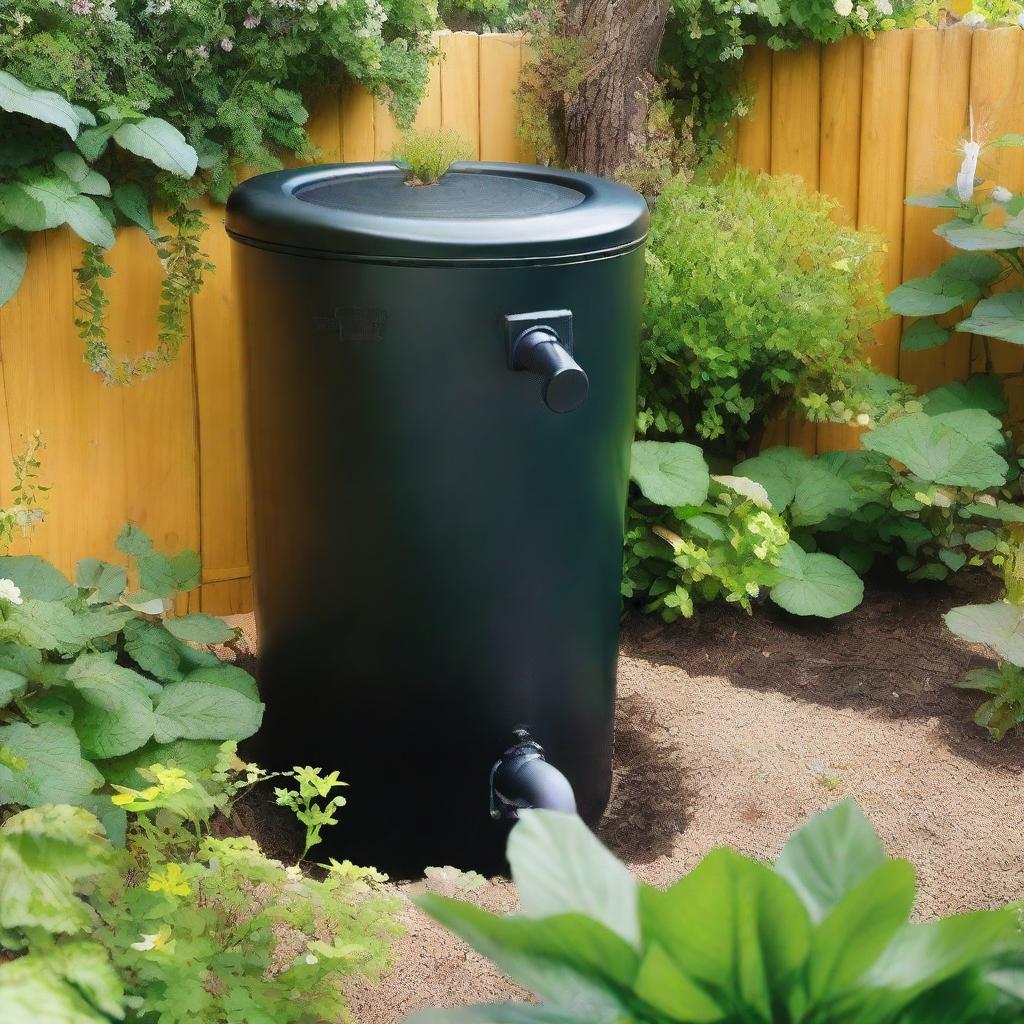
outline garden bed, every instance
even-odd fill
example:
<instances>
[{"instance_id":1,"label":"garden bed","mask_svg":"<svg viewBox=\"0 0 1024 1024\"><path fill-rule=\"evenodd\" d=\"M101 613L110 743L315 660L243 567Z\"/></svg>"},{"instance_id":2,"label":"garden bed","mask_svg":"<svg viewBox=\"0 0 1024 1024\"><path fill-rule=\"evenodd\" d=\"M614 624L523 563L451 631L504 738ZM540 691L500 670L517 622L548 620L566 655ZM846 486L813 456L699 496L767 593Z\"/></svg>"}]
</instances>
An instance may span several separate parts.
<instances>
[{"instance_id":1,"label":"garden bed","mask_svg":"<svg viewBox=\"0 0 1024 1024\"><path fill-rule=\"evenodd\" d=\"M798 822L841 797L859 800L892 853L914 862L919 876L918 916L926 917L1000 905L1021 896L1019 845L1022 823L1019 799L1024 743L1013 735L997 746L971 721L976 697L951 685L983 660L942 627L941 613L955 605L989 596L944 586L875 586L858 609L836 621L798 620L765 606L752 616L724 605L710 606L691 622L666 625L651 617L631 616L624 625L620 661L614 794L597 834L647 882L664 886L685 873L711 848L728 844L749 855L773 858ZM456 1005L522 995L492 966L410 905L404 916L408 931L399 943L397 965L378 987L362 986L352 992L352 1009L359 1024L393 1024L418 1007ZM497 882L461 895L494 910L514 909L515 895L509 883ZM251 804L237 808L242 824L272 847L280 847L283 835L273 825L261 827L264 807ZM984 591L989 581L978 579L972 589Z\"/></svg>"}]
</instances>

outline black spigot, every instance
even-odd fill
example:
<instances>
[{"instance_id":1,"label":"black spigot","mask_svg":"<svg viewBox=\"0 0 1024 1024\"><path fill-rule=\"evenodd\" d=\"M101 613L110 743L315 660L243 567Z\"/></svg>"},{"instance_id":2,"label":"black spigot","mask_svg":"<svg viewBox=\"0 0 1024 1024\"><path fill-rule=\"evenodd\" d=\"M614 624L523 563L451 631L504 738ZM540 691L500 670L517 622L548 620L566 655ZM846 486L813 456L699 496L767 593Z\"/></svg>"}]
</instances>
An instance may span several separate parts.
<instances>
[{"instance_id":1,"label":"black spigot","mask_svg":"<svg viewBox=\"0 0 1024 1024\"><path fill-rule=\"evenodd\" d=\"M548 325L541 324L529 327L516 338L511 347L511 363L513 369L528 371L543 377L542 391L543 399L548 408L557 413L571 412L582 404L589 392L589 382L586 374L562 343L558 333Z\"/></svg>"}]
</instances>

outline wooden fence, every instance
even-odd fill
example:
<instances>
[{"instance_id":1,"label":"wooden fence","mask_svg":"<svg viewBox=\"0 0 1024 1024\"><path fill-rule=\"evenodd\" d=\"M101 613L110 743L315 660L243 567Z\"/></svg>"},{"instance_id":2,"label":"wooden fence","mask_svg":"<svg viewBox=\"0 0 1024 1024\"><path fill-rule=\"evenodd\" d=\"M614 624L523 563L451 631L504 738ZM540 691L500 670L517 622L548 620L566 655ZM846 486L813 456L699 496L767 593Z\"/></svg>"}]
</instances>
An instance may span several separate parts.
<instances>
[{"instance_id":1,"label":"wooden fence","mask_svg":"<svg viewBox=\"0 0 1024 1024\"><path fill-rule=\"evenodd\" d=\"M107 387L85 365L73 322L74 279L79 243L64 230L33 238L28 273L16 297L0 310L0 485L5 495L13 481L9 462L36 428L45 438L43 480L52 485L48 520L15 550L42 554L70 572L75 559L88 555L118 560L112 541L125 521L137 522L165 549L192 547L202 555L203 585L189 604L219 614L251 608L240 325L231 272L231 253L220 210L211 207L204 247L218 267L192 305L191 333L175 365L126 388ZM1008 29L978 32L917 30L791 53L756 52L747 70L756 101L753 115L739 127L735 157L750 168L802 175L810 186L838 197L849 220L881 230L888 237L887 286L932 269L949 250L930 230L942 218L933 211L904 208L905 193L938 188L951 181L959 161L954 146L965 130L969 103L986 136L1024 129L1024 32ZM521 36L442 33L438 39L440 54L417 123L453 127L470 140L478 157L490 160L522 160L513 95L526 49ZM141 231L122 230L111 256L109 326L112 349L135 353L153 348L160 279L155 253ZM328 88L312 100L310 130L326 161L358 161L390 157L396 143L396 127L384 107L358 88ZM973 359L969 338L931 353L899 354L897 318L879 327L876 365L926 388L967 373ZM849 430L794 424L782 427L776 439L821 449L854 443ZM1024 188L1024 151L1004 149L984 169L1008 187ZM997 344L1001 367L1021 364L1021 349ZM294 529L303 529L298 501Z\"/></svg>"}]
</instances>

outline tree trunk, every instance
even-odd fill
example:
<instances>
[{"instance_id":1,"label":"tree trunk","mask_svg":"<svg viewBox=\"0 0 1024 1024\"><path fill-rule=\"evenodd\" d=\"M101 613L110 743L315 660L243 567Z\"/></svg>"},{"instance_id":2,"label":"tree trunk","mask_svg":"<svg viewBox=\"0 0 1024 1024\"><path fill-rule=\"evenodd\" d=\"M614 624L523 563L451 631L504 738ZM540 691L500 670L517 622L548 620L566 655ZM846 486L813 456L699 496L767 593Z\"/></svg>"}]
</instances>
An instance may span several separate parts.
<instances>
[{"instance_id":1,"label":"tree trunk","mask_svg":"<svg viewBox=\"0 0 1024 1024\"><path fill-rule=\"evenodd\" d=\"M566 30L577 38L586 39L593 48L588 57L589 70L577 93L565 97L565 123L566 165L589 173L610 176L632 163L636 154L646 146L648 111L655 86L654 67L664 34L669 5L667 0L573 0L568 14Z\"/></svg>"}]
</instances>

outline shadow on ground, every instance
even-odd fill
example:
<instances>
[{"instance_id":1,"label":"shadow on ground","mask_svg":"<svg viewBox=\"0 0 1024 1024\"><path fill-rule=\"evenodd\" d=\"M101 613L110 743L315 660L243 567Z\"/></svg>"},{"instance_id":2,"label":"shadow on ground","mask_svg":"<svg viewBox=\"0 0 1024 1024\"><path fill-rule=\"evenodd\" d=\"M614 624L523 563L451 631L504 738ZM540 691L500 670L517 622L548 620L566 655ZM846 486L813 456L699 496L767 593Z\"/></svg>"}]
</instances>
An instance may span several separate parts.
<instances>
[{"instance_id":1,"label":"shadow on ground","mask_svg":"<svg viewBox=\"0 0 1024 1024\"><path fill-rule=\"evenodd\" d=\"M713 605L701 610L692 621L665 624L650 617L631 615L623 625L622 653L657 664L676 666L692 676L723 676L736 686L784 694L792 699L886 716L891 719L935 718L937 735L957 754L988 766L1012 770L1024 769L1024 743L1012 735L996 746L971 719L982 696L953 686L969 670L992 662L956 638L943 626L942 615L956 605L996 599L998 591L979 578L967 592L943 585L869 586L862 606L834 620L802 619L787 615L772 605L761 606L752 617L732 606Z\"/></svg>"}]
</instances>

